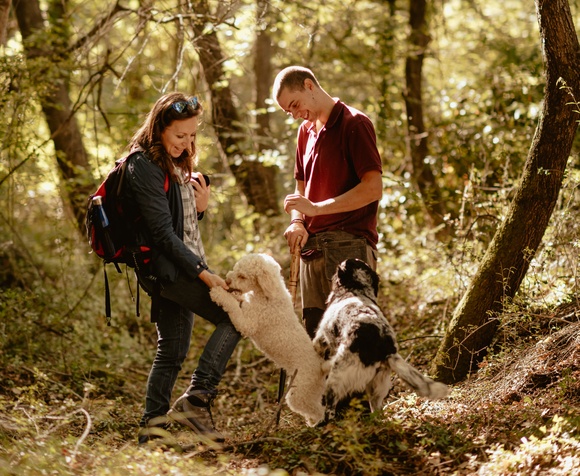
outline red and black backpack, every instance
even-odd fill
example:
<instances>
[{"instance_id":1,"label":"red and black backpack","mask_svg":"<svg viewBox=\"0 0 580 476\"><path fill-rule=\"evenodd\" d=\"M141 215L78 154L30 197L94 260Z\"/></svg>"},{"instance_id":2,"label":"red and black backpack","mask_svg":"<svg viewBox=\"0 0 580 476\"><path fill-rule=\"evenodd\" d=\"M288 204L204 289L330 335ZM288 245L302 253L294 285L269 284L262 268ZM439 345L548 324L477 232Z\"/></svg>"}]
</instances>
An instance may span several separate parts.
<instances>
[{"instance_id":1,"label":"red and black backpack","mask_svg":"<svg viewBox=\"0 0 580 476\"><path fill-rule=\"evenodd\" d=\"M109 326L111 316L109 284L106 272L106 263L112 263L120 274L121 272L120 264L124 264L132 268L138 268L139 262L147 263L149 259L150 248L146 246L136 246L135 241L135 223L139 218L127 213L125 199L124 179L127 163L132 154L116 161L114 168L110 171L105 179L88 199L85 222L87 238L92 251L103 260L104 266L106 318ZM165 193L169 190L169 177L166 173L164 185ZM137 287L137 315L139 315L139 291Z\"/></svg>"}]
</instances>

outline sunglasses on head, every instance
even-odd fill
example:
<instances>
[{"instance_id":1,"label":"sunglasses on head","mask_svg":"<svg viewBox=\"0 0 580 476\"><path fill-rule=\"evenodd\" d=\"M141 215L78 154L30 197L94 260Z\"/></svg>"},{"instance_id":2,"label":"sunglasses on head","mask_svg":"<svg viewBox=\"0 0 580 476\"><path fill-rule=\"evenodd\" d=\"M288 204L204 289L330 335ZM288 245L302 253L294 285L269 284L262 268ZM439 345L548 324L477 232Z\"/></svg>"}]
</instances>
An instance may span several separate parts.
<instances>
[{"instance_id":1,"label":"sunglasses on head","mask_svg":"<svg viewBox=\"0 0 580 476\"><path fill-rule=\"evenodd\" d=\"M172 104L173 109L177 111L178 113L182 113L186 108L188 105L195 109L198 107L198 100L197 96L194 96L194 97L186 101L178 101Z\"/></svg>"}]
</instances>

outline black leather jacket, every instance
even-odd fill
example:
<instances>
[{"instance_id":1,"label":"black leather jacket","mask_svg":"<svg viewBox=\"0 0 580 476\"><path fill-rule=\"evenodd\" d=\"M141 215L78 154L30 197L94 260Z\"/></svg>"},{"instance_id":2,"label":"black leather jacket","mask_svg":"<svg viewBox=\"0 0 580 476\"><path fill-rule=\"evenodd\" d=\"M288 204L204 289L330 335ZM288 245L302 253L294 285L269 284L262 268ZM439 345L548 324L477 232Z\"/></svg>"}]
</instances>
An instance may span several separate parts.
<instances>
[{"instance_id":1,"label":"black leather jacket","mask_svg":"<svg viewBox=\"0 0 580 476\"><path fill-rule=\"evenodd\" d=\"M164 188L165 174L159 166L150 161L143 152L135 152L128 158L125 181L128 202L136 207L132 210L139 218L136 223L137 244L146 245L152 249L151 261L144 264L149 268L146 272L162 280L174 281L179 273L185 273L193 278L197 278L202 271L208 268L201 258L190 250L183 242L183 207L180 189L177 183L170 181L167 193Z\"/></svg>"}]
</instances>

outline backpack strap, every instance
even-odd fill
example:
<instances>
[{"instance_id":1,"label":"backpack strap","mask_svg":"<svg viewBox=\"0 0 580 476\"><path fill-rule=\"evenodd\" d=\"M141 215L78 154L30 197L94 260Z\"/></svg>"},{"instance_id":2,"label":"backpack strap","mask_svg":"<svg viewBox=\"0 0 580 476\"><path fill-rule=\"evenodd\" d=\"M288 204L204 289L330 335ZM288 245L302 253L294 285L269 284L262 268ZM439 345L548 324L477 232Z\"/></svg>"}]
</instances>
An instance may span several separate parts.
<instances>
[{"instance_id":1,"label":"backpack strap","mask_svg":"<svg viewBox=\"0 0 580 476\"><path fill-rule=\"evenodd\" d=\"M140 287L139 276L136 272L135 274L137 282L136 297L135 301L136 309L136 317L140 317Z\"/></svg>"},{"instance_id":2,"label":"backpack strap","mask_svg":"<svg viewBox=\"0 0 580 476\"><path fill-rule=\"evenodd\" d=\"M140 317L140 300L139 279L139 274L135 271L136 285L137 287L135 296L134 298L133 290L130 279L128 270L129 266L125 265L125 276L129 290L131 298L135 303L136 307L136 312L135 310L136 317ZM133 258L135 262L135 255L136 254L132 253ZM119 268L118 267L118 271L121 272Z\"/></svg>"},{"instance_id":3,"label":"backpack strap","mask_svg":"<svg viewBox=\"0 0 580 476\"><path fill-rule=\"evenodd\" d=\"M110 292L108 279L106 269L106 263L104 260L103 265L104 274L105 296L105 306L106 314L107 326L111 326L111 307Z\"/></svg>"}]
</instances>

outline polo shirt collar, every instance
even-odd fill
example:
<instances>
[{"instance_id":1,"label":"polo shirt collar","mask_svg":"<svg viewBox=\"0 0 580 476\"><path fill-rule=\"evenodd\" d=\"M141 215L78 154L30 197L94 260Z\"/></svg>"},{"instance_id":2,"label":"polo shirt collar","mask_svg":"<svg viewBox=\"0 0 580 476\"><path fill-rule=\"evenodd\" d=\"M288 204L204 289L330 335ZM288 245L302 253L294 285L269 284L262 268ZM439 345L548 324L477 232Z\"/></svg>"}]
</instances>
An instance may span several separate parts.
<instances>
[{"instance_id":1,"label":"polo shirt collar","mask_svg":"<svg viewBox=\"0 0 580 476\"><path fill-rule=\"evenodd\" d=\"M330 114L327 122L324 127L327 129L332 127L338 120L343 110L346 106L339 98L335 98L336 102ZM315 123L311 122L309 127L307 128L307 132L311 132L315 127Z\"/></svg>"},{"instance_id":2,"label":"polo shirt collar","mask_svg":"<svg viewBox=\"0 0 580 476\"><path fill-rule=\"evenodd\" d=\"M341 102L339 98L333 98L336 99L336 103L331 111L329 118L325 126L326 126L327 129L332 127L338 120L345 106L344 103Z\"/></svg>"}]
</instances>

